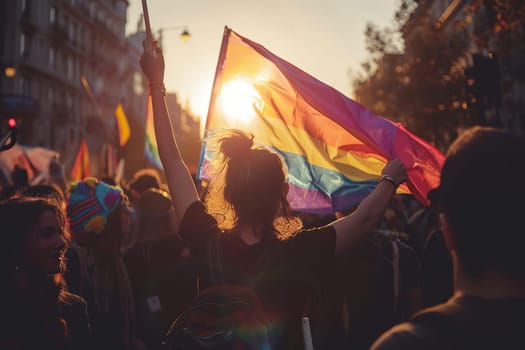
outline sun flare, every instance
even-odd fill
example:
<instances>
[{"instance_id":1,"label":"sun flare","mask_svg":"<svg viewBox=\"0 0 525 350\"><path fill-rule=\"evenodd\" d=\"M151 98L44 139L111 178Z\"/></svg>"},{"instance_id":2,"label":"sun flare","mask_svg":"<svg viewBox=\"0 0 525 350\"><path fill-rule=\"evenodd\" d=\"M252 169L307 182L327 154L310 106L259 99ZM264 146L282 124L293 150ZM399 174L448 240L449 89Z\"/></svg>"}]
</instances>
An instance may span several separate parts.
<instances>
[{"instance_id":1,"label":"sun flare","mask_svg":"<svg viewBox=\"0 0 525 350\"><path fill-rule=\"evenodd\" d=\"M225 83L221 90L219 97L219 103L227 121L232 124L248 125L257 115L256 109L261 100L260 95L249 81L241 78L238 78Z\"/></svg>"}]
</instances>

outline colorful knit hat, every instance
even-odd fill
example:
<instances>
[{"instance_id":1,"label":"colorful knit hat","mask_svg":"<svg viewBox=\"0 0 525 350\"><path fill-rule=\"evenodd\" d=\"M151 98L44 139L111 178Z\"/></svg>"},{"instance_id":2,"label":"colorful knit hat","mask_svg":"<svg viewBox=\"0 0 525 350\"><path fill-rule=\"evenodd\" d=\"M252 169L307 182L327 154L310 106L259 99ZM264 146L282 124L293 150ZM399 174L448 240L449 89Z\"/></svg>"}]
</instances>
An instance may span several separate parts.
<instances>
[{"instance_id":1,"label":"colorful knit hat","mask_svg":"<svg viewBox=\"0 0 525 350\"><path fill-rule=\"evenodd\" d=\"M123 197L123 192L119 189L98 181L94 178L87 178L82 181L76 183L70 190L68 201L68 209L67 209L71 232L73 236L78 235L94 234L97 235L104 231L110 215L119 205Z\"/></svg>"}]
</instances>

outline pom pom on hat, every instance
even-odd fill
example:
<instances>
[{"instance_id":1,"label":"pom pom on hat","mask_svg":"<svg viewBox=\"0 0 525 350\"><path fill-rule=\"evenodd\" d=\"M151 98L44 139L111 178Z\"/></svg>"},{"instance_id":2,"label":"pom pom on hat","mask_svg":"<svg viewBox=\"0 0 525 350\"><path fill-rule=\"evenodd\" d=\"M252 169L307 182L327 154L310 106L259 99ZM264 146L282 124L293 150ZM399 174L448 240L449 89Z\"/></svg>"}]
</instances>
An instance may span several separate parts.
<instances>
[{"instance_id":1,"label":"pom pom on hat","mask_svg":"<svg viewBox=\"0 0 525 350\"><path fill-rule=\"evenodd\" d=\"M121 190L117 188L98 181L94 178L87 178L82 181L76 183L71 187L68 202L68 216L72 235L96 235L101 234L104 230L111 214L118 206L123 198L123 194Z\"/></svg>"}]
</instances>

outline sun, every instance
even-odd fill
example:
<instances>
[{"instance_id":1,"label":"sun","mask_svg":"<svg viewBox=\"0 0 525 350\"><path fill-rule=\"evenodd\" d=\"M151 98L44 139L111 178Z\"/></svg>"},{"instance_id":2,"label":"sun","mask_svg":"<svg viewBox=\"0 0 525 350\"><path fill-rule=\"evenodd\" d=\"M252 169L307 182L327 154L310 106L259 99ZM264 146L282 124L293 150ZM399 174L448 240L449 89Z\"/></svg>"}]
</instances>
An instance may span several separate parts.
<instances>
[{"instance_id":1,"label":"sun","mask_svg":"<svg viewBox=\"0 0 525 350\"><path fill-rule=\"evenodd\" d=\"M257 107L261 102L262 100L259 94L249 80L240 78L235 79L227 82L222 87L218 100L221 108L226 120L233 125L248 125L257 115Z\"/></svg>"}]
</instances>

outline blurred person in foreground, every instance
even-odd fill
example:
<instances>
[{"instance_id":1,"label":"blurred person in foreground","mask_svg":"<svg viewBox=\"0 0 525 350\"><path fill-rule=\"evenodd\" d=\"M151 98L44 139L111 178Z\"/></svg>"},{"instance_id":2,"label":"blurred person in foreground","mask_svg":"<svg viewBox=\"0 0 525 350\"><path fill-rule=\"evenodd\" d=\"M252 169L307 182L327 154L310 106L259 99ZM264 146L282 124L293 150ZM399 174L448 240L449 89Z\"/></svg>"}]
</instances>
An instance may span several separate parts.
<instances>
[{"instance_id":1,"label":"blurred person in foreground","mask_svg":"<svg viewBox=\"0 0 525 350\"><path fill-rule=\"evenodd\" d=\"M0 348L8 350L58 349L90 349L90 330L85 301L77 295L68 293L62 274L65 269L65 254L69 240L69 234L66 215L63 208L54 200L43 198L20 197L7 200L0 205L0 218L2 237L2 250L0 254L3 280L2 312L4 321L1 332Z\"/></svg>"},{"instance_id":2,"label":"blurred person in foreground","mask_svg":"<svg viewBox=\"0 0 525 350\"><path fill-rule=\"evenodd\" d=\"M489 128L475 127L464 132L450 147L442 172L440 185L433 196L440 208L439 220L446 247L451 252L454 274L454 295L446 302L419 312L408 322L394 327L377 340L371 349L378 350L403 349L474 349L525 348L525 339L522 334L525 314L525 256L522 251L525 244L525 235L522 216L525 212L525 183L522 178L525 171L525 140L523 136L500 130Z\"/></svg>"}]
</instances>

